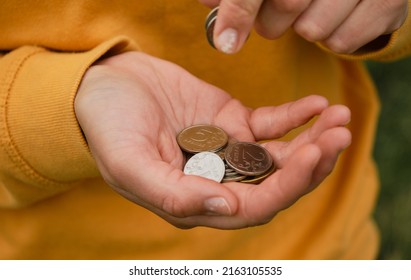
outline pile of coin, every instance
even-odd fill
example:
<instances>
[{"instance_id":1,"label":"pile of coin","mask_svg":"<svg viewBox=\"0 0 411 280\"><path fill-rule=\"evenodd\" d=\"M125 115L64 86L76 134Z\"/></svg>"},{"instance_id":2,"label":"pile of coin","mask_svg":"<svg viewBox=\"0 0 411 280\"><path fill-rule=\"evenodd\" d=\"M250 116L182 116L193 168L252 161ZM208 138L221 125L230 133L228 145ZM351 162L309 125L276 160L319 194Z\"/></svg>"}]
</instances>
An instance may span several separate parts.
<instances>
[{"instance_id":1,"label":"pile of coin","mask_svg":"<svg viewBox=\"0 0 411 280\"><path fill-rule=\"evenodd\" d=\"M186 155L188 159L184 167L184 173L188 175L195 175L204 177L219 182L236 182L251 183L255 184L259 183L275 171L275 165L269 152L257 143L245 142L241 142L229 137L224 130L216 126L210 125L196 125L183 129L177 136L177 142L181 149Z\"/></svg>"}]
</instances>

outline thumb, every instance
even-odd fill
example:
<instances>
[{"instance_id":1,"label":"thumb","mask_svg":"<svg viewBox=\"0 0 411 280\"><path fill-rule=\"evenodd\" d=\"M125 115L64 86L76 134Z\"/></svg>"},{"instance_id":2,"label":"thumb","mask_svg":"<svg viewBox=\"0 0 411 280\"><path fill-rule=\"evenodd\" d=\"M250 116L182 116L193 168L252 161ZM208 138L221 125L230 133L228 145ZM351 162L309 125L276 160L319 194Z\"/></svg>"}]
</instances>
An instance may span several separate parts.
<instances>
[{"instance_id":1,"label":"thumb","mask_svg":"<svg viewBox=\"0 0 411 280\"><path fill-rule=\"evenodd\" d=\"M221 52L229 54L234 54L240 50L247 38L253 26L261 4L263 0L250 1L234 0L222 0L218 9L217 18L214 25L213 40L215 47Z\"/></svg>"},{"instance_id":2,"label":"thumb","mask_svg":"<svg viewBox=\"0 0 411 280\"><path fill-rule=\"evenodd\" d=\"M121 174L122 180L128 182L124 184L111 184L117 192L135 203L163 216L182 218L201 215L224 216L230 216L236 213L237 209L237 199L234 193L224 185L203 177L191 175L185 175L181 170L175 169L166 163L153 161L147 161L145 167L136 170L135 166L128 168L129 170Z\"/></svg>"}]
</instances>

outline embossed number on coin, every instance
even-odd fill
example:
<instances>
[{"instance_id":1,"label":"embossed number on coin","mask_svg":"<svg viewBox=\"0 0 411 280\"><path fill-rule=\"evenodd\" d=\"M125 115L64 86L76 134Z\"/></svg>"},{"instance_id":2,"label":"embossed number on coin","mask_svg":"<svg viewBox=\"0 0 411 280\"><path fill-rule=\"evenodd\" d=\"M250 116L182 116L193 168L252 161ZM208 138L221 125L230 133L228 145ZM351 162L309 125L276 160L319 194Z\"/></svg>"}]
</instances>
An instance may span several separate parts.
<instances>
[{"instance_id":1,"label":"embossed number on coin","mask_svg":"<svg viewBox=\"0 0 411 280\"><path fill-rule=\"evenodd\" d=\"M215 126L209 125L196 125L187 128L183 130L179 133L177 137L177 141L181 149L187 152L191 153L195 153L207 151L212 152L216 152L225 147L228 141L228 137L226 133L220 128Z\"/></svg>"},{"instance_id":2,"label":"embossed number on coin","mask_svg":"<svg viewBox=\"0 0 411 280\"><path fill-rule=\"evenodd\" d=\"M184 168L184 173L187 175L195 175L203 177L219 182L222 180L225 174L225 168L223 160L215 153L207 152L201 152L196 154L188 160Z\"/></svg>"},{"instance_id":3,"label":"embossed number on coin","mask_svg":"<svg viewBox=\"0 0 411 280\"><path fill-rule=\"evenodd\" d=\"M266 149L265 149L260 145L256 143L238 142L239 143L229 144L225 151L225 157L227 164L239 173L244 175L253 176L257 176L263 174L269 170L273 163L272 157L271 156Z\"/></svg>"}]
</instances>

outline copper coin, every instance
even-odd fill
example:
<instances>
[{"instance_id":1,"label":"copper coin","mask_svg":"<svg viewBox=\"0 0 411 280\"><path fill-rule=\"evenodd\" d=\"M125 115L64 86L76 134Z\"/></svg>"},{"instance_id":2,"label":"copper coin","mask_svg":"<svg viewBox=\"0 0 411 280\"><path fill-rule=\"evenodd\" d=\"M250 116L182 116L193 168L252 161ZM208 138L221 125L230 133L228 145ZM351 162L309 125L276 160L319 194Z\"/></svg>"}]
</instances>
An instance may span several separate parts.
<instances>
[{"instance_id":1,"label":"copper coin","mask_svg":"<svg viewBox=\"0 0 411 280\"><path fill-rule=\"evenodd\" d=\"M233 144L228 145L225 151L225 159L228 165L232 168L237 172L243 175L252 176L256 176L261 175L265 173L272 167L273 163L272 157L267 150L260 145L256 143L242 142L238 142Z\"/></svg>"},{"instance_id":2,"label":"copper coin","mask_svg":"<svg viewBox=\"0 0 411 280\"><path fill-rule=\"evenodd\" d=\"M177 141L179 145L182 150L191 153L196 153L208 151L211 152L217 152L226 146L228 141L228 137L224 130L216 126L208 125L196 125L187 128L181 131L177 136Z\"/></svg>"},{"instance_id":3,"label":"copper coin","mask_svg":"<svg viewBox=\"0 0 411 280\"><path fill-rule=\"evenodd\" d=\"M256 184L257 184L261 183L263 181L269 176L274 173L275 169L276 171L276 166L273 164L271 168L265 173L261 175L257 176L248 176L240 181L243 183Z\"/></svg>"},{"instance_id":4,"label":"copper coin","mask_svg":"<svg viewBox=\"0 0 411 280\"><path fill-rule=\"evenodd\" d=\"M215 153L218 155L219 155L222 160L225 160L225 156L224 155L225 151L224 147L223 149L221 149Z\"/></svg>"},{"instance_id":5,"label":"copper coin","mask_svg":"<svg viewBox=\"0 0 411 280\"><path fill-rule=\"evenodd\" d=\"M221 149L216 152L224 161L225 159L225 147ZM233 144L238 142L239 141L234 138L230 137L228 139L227 145Z\"/></svg>"}]
</instances>

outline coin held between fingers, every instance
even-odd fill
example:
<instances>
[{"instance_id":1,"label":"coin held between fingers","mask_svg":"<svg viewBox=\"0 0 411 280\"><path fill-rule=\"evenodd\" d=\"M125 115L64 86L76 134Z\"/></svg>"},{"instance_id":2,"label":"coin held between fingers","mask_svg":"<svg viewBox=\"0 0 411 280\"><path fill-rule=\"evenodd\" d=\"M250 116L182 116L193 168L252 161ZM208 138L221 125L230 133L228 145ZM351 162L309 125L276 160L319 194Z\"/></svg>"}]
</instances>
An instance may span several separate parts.
<instances>
[{"instance_id":1,"label":"coin held between fingers","mask_svg":"<svg viewBox=\"0 0 411 280\"><path fill-rule=\"evenodd\" d=\"M229 27L224 30L219 34L218 33L217 42L214 42L214 29L217 18L219 8L218 6L211 10L207 16L205 22L206 35L208 43L214 48L219 50L224 53L229 54L233 54L238 50L238 46L240 38L239 34L237 30ZM250 34L249 33L245 40L247 40Z\"/></svg>"},{"instance_id":2,"label":"coin held between fingers","mask_svg":"<svg viewBox=\"0 0 411 280\"><path fill-rule=\"evenodd\" d=\"M214 42L213 37L215 22L216 20L219 7L218 6L211 10L210 12L207 16L206 18L205 25L207 40L212 47L215 48L216 48Z\"/></svg>"}]
</instances>

